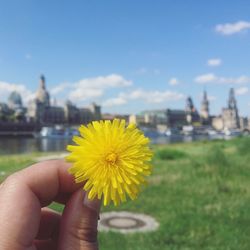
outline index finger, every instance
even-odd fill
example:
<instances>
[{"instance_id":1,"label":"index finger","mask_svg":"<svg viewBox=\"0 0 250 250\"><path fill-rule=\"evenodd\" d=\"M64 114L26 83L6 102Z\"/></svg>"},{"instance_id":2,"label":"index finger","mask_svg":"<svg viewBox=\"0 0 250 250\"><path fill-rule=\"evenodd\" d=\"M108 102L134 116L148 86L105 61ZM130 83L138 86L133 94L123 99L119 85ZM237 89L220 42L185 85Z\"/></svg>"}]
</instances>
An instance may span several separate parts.
<instances>
[{"instance_id":1,"label":"index finger","mask_svg":"<svg viewBox=\"0 0 250 250\"><path fill-rule=\"evenodd\" d=\"M18 172L11 176L4 182L4 186L12 186L13 191L20 192L21 187L25 186L40 200L41 206L45 206L49 204L53 201L62 201L65 196L69 195L78 189L81 185L74 182L73 176L68 173L67 170L71 165L70 163L67 163L63 160L50 160L48 161L40 162L33 165Z\"/></svg>"},{"instance_id":2,"label":"index finger","mask_svg":"<svg viewBox=\"0 0 250 250\"><path fill-rule=\"evenodd\" d=\"M0 249L16 249L16 247L26 247L31 246L34 238L35 238L39 228L41 211L41 207L45 206L62 195L63 194L70 194L79 189L79 184L76 185L72 176L67 171L71 164L69 164L62 160L55 160L51 161L47 161L35 164L7 178L7 179L2 185L0 191L0 220L2 223L0 229L1 240L0 245ZM3 248L6 244L7 248Z\"/></svg>"}]
</instances>

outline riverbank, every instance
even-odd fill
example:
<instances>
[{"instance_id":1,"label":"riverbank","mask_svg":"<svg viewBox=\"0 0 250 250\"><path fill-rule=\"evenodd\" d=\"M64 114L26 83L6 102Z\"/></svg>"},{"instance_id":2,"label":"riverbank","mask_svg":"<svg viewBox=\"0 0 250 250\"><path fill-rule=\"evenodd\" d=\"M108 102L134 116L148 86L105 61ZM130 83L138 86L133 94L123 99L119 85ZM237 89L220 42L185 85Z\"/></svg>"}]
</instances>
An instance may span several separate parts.
<instances>
[{"instance_id":1,"label":"riverbank","mask_svg":"<svg viewBox=\"0 0 250 250\"><path fill-rule=\"evenodd\" d=\"M55 137L51 138L47 137L42 137L20 136L0 136L0 156L3 155L27 154L39 152L43 152L48 153L52 152L59 153L64 150L68 144L72 144L72 140L70 137L66 138L62 137ZM208 135L200 135L202 134L196 135L197 134L191 135L183 135L179 134L168 136L163 135L158 133L148 134L152 144L157 144L161 145L170 144L175 144L180 142L187 143L195 141L205 141L203 140L209 141L213 140L222 139L229 140L235 137L235 135L230 136L222 134Z\"/></svg>"},{"instance_id":2,"label":"riverbank","mask_svg":"<svg viewBox=\"0 0 250 250\"><path fill-rule=\"evenodd\" d=\"M138 213L145 213L152 216L161 224L157 231L146 234L140 234L122 235L118 233L103 233L99 234L100 250L131 249L135 250L184 249L196 250L204 249L225 250L235 249L248 250L250 246L249 236L250 232L250 183L249 179L250 173L250 138L238 138L227 141L223 140L207 141L166 145L152 145L155 155L153 161L154 169L153 174L149 179L149 183L136 201L130 201L117 208L109 207L102 211L130 211ZM0 177L2 181L8 175L36 161L37 157L46 156L47 154L34 153L26 155L0 156L0 172L5 171L6 175ZM63 209L62 205L54 204L50 206L59 211Z\"/></svg>"}]
</instances>

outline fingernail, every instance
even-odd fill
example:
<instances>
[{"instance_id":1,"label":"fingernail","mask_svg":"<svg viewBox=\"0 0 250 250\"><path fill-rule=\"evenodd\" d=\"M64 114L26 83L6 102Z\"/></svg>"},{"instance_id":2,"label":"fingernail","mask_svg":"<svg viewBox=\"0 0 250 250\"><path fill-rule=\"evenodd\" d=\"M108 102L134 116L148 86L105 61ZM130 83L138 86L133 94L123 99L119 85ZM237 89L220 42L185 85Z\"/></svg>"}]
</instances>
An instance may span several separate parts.
<instances>
[{"instance_id":1,"label":"fingernail","mask_svg":"<svg viewBox=\"0 0 250 250\"><path fill-rule=\"evenodd\" d=\"M85 192L83 203L83 205L97 212L97 214L99 214L101 205L101 200L100 200L96 198L95 198L92 200L91 201L88 197L88 192Z\"/></svg>"}]
</instances>

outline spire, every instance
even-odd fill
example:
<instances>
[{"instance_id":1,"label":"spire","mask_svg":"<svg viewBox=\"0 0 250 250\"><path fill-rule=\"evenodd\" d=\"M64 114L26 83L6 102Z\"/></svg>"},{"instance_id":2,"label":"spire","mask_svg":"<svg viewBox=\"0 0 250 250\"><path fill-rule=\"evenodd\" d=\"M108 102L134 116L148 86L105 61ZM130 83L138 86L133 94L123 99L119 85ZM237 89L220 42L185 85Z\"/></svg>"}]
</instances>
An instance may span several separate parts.
<instances>
[{"instance_id":1,"label":"spire","mask_svg":"<svg viewBox=\"0 0 250 250\"><path fill-rule=\"evenodd\" d=\"M235 89L231 88L229 93L228 106L229 109L237 109L237 105L235 95L234 90Z\"/></svg>"},{"instance_id":2,"label":"spire","mask_svg":"<svg viewBox=\"0 0 250 250\"><path fill-rule=\"evenodd\" d=\"M207 94L206 88L205 90L204 88L203 97L203 101L208 101Z\"/></svg>"},{"instance_id":3,"label":"spire","mask_svg":"<svg viewBox=\"0 0 250 250\"><path fill-rule=\"evenodd\" d=\"M45 80L45 76L42 74L40 77L40 89L46 89Z\"/></svg>"},{"instance_id":4,"label":"spire","mask_svg":"<svg viewBox=\"0 0 250 250\"><path fill-rule=\"evenodd\" d=\"M189 95L186 100L186 111L189 112L193 112L194 110L194 105L191 97Z\"/></svg>"},{"instance_id":5,"label":"spire","mask_svg":"<svg viewBox=\"0 0 250 250\"><path fill-rule=\"evenodd\" d=\"M202 121L205 125L208 121L209 117L209 103L207 95L206 89L204 89L203 94L203 98L201 104L201 110L200 114L202 119Z\"/></svg>"},{"instance_id":6,"label":"spire","mask_svg":"<svg viewBox=\"0 0 250 250\"><path fill-rule=\"evenodd\" d=\"M208 109L209 103L207 95L207 91L205 89L203 93L202 106L206 109Z\"/></svg>"},{"instance_id":7,"label":"spire","mask_svg":"<svg viewBox=\"0 0 250 250\"><path fill-rule=\"evenodd\" d=\"M36 98L38 101L46 106L50 106L50 97L48 91L46 90L45 79L44 75L41 75L40 78L39 88L36 95Z\"/></svg>"}]
</instances>

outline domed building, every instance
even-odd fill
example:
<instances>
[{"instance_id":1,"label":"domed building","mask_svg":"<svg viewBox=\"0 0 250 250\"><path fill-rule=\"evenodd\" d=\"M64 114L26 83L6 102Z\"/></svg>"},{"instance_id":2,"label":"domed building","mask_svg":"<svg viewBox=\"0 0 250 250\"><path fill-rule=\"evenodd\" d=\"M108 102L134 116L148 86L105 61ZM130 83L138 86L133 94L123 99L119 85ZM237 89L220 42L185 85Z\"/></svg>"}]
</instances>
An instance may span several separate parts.
<instances>
[{"instance_id":1,"label":"domed building","mask_svg":"<svg viewBox=\"0 0 250 250\"><path fill-rule=\"evenodd\" d=\"M8 101L9 115L13 117L15 121L24 121L25 119L26 108L23 107L21 95L16 91L12 91L8 99Z\"/></svg>"},{"instance_id":2,"label":"domed building","mask_svg":"<svg viewBox=\"0 0 250 250\"><path fill-rule=\"evenodd\" d=\"M22 100L21 96L17 91L13 91L13 93L12 91L8 99L8 104L9 108L14 110L22 108Z\"/></svg>"},{"instance_id":3,"label":"domed building","mask_svg":"<svg viewBox=\"0 0 250 250\"><path fill-rule=\"evenodd\" d=\"M41 75L40 80L39 88L36 94L36 98L37 102L41 103L42 104L46 107L49 107L50 105L50 96L47 90L46 91L45 79L44 75Z\"/></svg>"},{"instance_id":4,"label":"domed building","mask_svg":"<svg viewBox=\"0 0 250 250\"><path fill-rule=\"evenodd\" d=\"M46 78L42 75L41 74L40 80L39 87L36 93L36 95L35 99L30 102L28 106L28 120L31 121L35 122L38 124L62 124L64 121L64 112L63 108L55 106L50 106L50 96L46 88L45 79Z\"/></svg>"},{"instance_id":5,"label":"domed building","mask_svg":"<svg viewBox=\"0 0 250 250\"><path fill-rule=\"evenodd\" d=\"M69 101L65 103L64 107L58 106L56 104L50 103L50 96L46 88L45 77L41 74L40 80L39 87L36 93L35 99L29 103L28 107L28 111L27 115L28 121L34 122L40 126L59 124L67 124L72 125L76 124L87 123L93 120L97 120L101 119L101 109L99 105L93 104L87 108L79 108L74 105Z\"/></svg>"}]
</instances>

